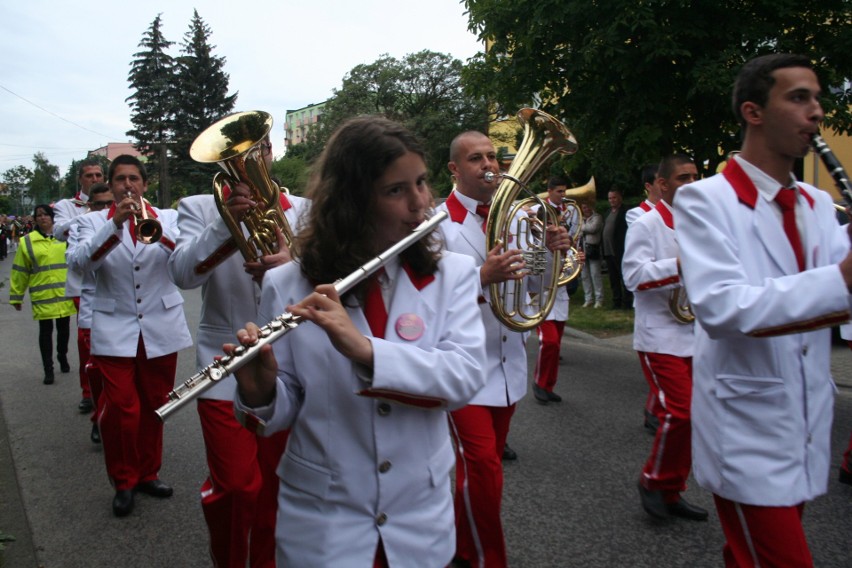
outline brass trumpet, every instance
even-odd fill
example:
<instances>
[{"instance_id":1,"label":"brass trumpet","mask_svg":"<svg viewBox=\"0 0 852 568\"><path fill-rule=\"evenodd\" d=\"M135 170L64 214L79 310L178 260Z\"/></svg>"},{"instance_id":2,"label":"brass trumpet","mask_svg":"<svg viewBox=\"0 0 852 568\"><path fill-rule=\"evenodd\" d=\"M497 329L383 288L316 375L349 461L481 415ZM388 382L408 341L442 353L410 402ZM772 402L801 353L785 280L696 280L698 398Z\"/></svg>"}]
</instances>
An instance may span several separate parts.
<instances>
[{"instance_id":1,"label":"brass trumpet","mask_svg":"<svg viewBox=\"0 0 852 568\"><path fill-rule=\"evenodd\" d=\"M148 217L147 212L147 202L144 198L140 197L140 205L138 206L134 203L132 207L135 220L135 235L137 242L147 245L152 244L159 241L163 234L162 225L156 219ZM128 191L125 197L134 198L132 192Z\"/></svg>"}]
</instances>

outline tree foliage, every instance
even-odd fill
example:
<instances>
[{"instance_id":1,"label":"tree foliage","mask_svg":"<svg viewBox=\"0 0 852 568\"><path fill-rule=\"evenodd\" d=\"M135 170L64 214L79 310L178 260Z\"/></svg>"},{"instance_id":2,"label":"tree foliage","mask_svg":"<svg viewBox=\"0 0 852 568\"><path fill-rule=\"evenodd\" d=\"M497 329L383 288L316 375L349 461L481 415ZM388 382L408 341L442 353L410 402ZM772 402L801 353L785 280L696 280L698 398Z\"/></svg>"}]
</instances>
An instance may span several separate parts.
<instances>
[{"instance_id":1,"label":"tree foliage","mask_svg":"<svg viewBox=\"0 0 852 568\"><path fill-rule=\"evenodd\" d=\"M226 58L212 54L215 47L208 42L212 31L195 10L190 24L181 44L181 55L177 58L176 79L181 94L176 108L174 145L172 149L174 157L171 173L180 194L197 193L199 188L207 188L216 169L215 165L196 163L189 155L189 147L200 132L233 110L238 93L228 95L229 76L224 70Z\"/></svg>"},{"instance_id":2,"label":"tree foliage","mask_svg":"<svg viewBox=\"0 0 852 568\"><path fill-rule=\"evenodd\" d=\"M47 159L43 153L39 152L34 155L33 160L34 167L32 171L32 176L30 182L30 192L35 203L50 203L60 199L61 195L60 188L60 179L58 166L51 164Z\"/></svg>"},{"instance_id":3,"label":"tree foliage","mask_svg":"<svg viewBox=\"0 0 852 568\"><path fill-rule=\"evenodd\" d=\"M579 140L580 152L564 163L581 178L594 173L602 191L615 184L639 194L638 173L642 165L673 152L688 152L712 171L728 152L739 147L738 132L730 107L730 93L735 75L746 59L773 51L804 53L814 58L823 88L828 125L843 133L852 131L852 93L847 79L852 78L852 34L848 33L852 19L849 0L826 0L814 4L786 0L589 0L465 0L471 30L493 43L488 53L475 57L465 71L465 81L476 94L489 97L500 114L512 114L521 106L536 105L562 119Z\"/></svg>"},{"instance_id":4,"label":"tree foliage","mask_svg":"<svg viewBox=\"0 0 852 568\"><path fill-rule=\"evenodd\" d=\"M12 205L9 213L20 215L31 213L32 207L34 203L29 190L33 175L32 171L23 165L19 165L4 171L0 180L5 186Z\"/></svg>"},{"instance_id":5,"label":"tree foliage","mask_svg":"<svg viewBox=\"0 0 852 568\"><path fill-rule=\"evenodd\" d=\"M355 66L343 79L341 88L336 90L333 98L326 104L320 123L309 131L305 156L310 161L318 156L333 130L348 118L368 114L382 115L405 125L419 137L427 149L430 174L434 188L446 193L449 189L449 176L446 166L449 156L449 145L454 136L467 129L484 129L487 118L486 109L483 98L468 97L462 86L462 63L448 55L425 50L404 57L400 60L384 54L373 63Z\"/></svg>"},{"instance_id":6,"label":"tree foliage","mask_svg":"<svg viewBox=\"0 0 852 568\"><path fill-rule=\"evenodd\" d=\"M294 157L287 155L276 160L272 163L270 175L274 178L283 186L287 188L293 194L298 195L302 195L306 187L309 171L306 163L302 158Z\"/></svg>"},{"instance_id":7,"label":"tree foliage","mask_svg":"<svg viewBox=\"0 0 852 568\"><path fill-rule=\"evenodd\" d=\"M161 31L161 15L157 16L143 36L139 51L135 54L128 80L134 92L127 100L131 108L134 128L126 133L135 139L135 145L146 157L152 187L157 188L159 205L170 206L173 197L196 193L208 188L216 166L198 164L189 157L189 147L199 132L232 110L238 94L227 94L229 78L224 71L225 58L213 54L214 47L208 41L212 33L196 10L180 45L180 54L176 59L166 52L174 43L165 39ZM167 171L160 161L165 158L168 164Z\"/></svg>"},{"instance_id":8,"label":"tree foliage","mask_svg":"<svg viewBox=\"0 0 852 568\"><path fill-rule=\"evenodd\" d=\"M165 145L174 137L175 118L178 94L175 71L175 60L166 52L173 43L165 39L161 30L161 14L158 14L147 31L143 34L139 52L135 53L128 79L134 93L126 99L131 109L131 121L134 127L126 133L135 139L135 146L148 160L147 168L155 175L166 171L161 169ZM168 203L166 196L160 195L159 203ZM168 184L159 184L160 190L167 190Z\"/></svg>"}]
</instances>

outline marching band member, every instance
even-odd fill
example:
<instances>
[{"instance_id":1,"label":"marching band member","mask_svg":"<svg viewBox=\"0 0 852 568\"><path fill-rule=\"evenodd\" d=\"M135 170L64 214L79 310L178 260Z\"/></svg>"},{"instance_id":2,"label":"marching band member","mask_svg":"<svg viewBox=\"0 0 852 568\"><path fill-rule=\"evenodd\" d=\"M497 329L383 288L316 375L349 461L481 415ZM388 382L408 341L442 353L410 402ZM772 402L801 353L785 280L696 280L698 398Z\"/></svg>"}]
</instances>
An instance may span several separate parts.
<instances>
[{"instance_id":1,"label":"marching band member","mask_svg":"<svg viewBox=\"0 0 852 568\"><path fill-rule=\"evenodd\" d=\"M657 182L659 164L648 164L643 167L641 174L642 181L646 198L639 205L628 210L625 215L625 219L628 227L635 221L644 214L653 210L661 198L660 188Z\"/></svg>"},{"instance_id":2,"label":"marching band member","mask_svg":"<svg viewBox=\"0 0 852 568\"><path fill-rule=\"evenodd\" d=\"M253 568L274 566L278 479L275 471L286 444L287 432L283 431L267 437L259 436L241 426L234 416L233 404L237 381L229 377L203 393L197 404L210 472L201 489L201 503L210 536L211 555L217 567L245 568L247 559ZM202 288L202 312L197 336L196 361L198 368L206 367L247 321L257 321L262 277L267 270L291 260L281 229L277 229L279 253L262 257L256 262L246 262L239 253L212 195L197 195L181 199L178 210L178 226L180 230L176 249L169 259L168 268L172 280L182 289ZM263 206L254 202L249 187L242 182L229 189L226 204L233 218L240 222L248 209ZM309 201L298 196L288 196L281 192L280 203L290 227L296 230L300 218L307 209ZM272 146L268 139L261 140L261 151L268 170L272 161Z\"/></svg>"},{"instance_id":3,"label":"marching band member","mask_svg":"<svg viewBox=\"0 0 852 568\"><path fill-rule=\"evenodd\" d=\"M89 211L88 204L92 187L96 184L102 184L104 180L104 174L100 162L93 158L87 158L79 163L77 180L80 188L73 198L60 200L55 205L55 237L61 241L67 241L71 230L76 224L76 219ZM79 358L79 378L82 395L78 408L81 413L86 414L94 411L94 400L86 370L86 366L89 360L90 339L88 333L88 328L82 326L78 314L77 341L77 346ZM80 299L84 275L69 267L65 291L66 297L73 300L79 313L81 312Z\"/></svg>"},{"instance_id":4,"label":"marching band member","mask_svg":"<svg viewBox=\"0 0 852 568\"><path fill-rule=\"evenodd\" d=\"M693 520L706 520L709 514L706 510L687 502L680 494L685 490L691 464L690 431L690 407L692 384L693 324L679 322L670 311L669 298L673 290L681 286L678 270L678 249L673 227L672 208L678 188L697 179L697 169L690 157L676 154L663 159L659 166L657 184L661 192L661 199L652 211L636 219L627 232L623 270L625 284L635 295L634 345L648 384L654 384L656 417L660 426L656 432L652 450L643 468L639 484L640 502L647 513L658 518L673 516Z\"/></svg>"},{"instance_id":5,"label":"marching band member","mask_svg":"<svg viewBox=\"0 0 852 568\"><path fill-rule=\"evenodd\" d=\"M712 492L726 539L724 556L727 566L813 566L801 520L805 503L826 492L830 463L830 439L835 387L830 374L830 327L849 319L852 258L848 233L839 227L829 194L796 181L792 173L795 161L807 155L824 114L819 101L820 86L809 57L774 53L752 59L740 71L733 90L733 109L744 132L741 153L729 160L722 174L680 188L675 206L675 229L680 248L683 277L697 322L693 374L692 428L693 471L698 484Z\"/></svg>"},{"instance_id":6,"label":"marching band member","mask_svg":"<svg viewBox=\"0 0 852 568\"><path fill-rule=\"evenodd\" d=\"M453 433L457 440L457 457L455 507L458 559L477 566L481 561L490 567L506 566L505 542L500 515L503 481L502 458L511 418L518 402L527 392L527 364L524 334L511 331L495 317L488 304L490 284L525 278L524 263L519 249L501 250L502 245L486 251L485 225L491 200L499 184L499 176L487 182L485 173L499 174L499 166L495 149L490 139L480 132L470 131L458 135L451 144L449 168L456 180L456 185L450 196L438 209L447 211L451 218L441 228L446 249L473 258L479 269L480 314L486 329L486 384L467 406L451 412ZM548 245L565 251L571 245L565 227L548 227Z\"/></svg>"},{"instance_id":7,"label":"marching band member","mask_svg":"<svg viewBox=\"0 0 852 568\"><path fill-rule=\"evenodd\" d=\"M449 565L454 551L453 513L450 486L453 452L445 410L463 406L483 384L484 336L477 305L478 285L473 263L461 256L440 251L432 236L420 240L340 299L331 284L411 233L424 220L431 198L422 146L406 128L380 117L362 117L345 122L332 136L318 162L308 191L312 202L308 221L296 239L296 261L269 271L264 280L259 316L266 322L285 310L309 321L272 344L236 373L239 387L236 408L247 427L269 433L290 427L288 445L278 470L281 481L276 533L278 566L358 566ZM242 344L251 344L257 339L257 326L249 325L237 335Z\"/></svg>"},{"instance_id":8,"label":"marching band member","mask_svg":"<svg viewBox=\"0 0 852 568\"><path fill-rule=\"evenodd\" d=\"M184 317L181 293L168 278L166 265L178 233L175 210L153 208L141 202L148 185L145 167L134 156L120 155L112 162L109 169L109 182L115 201L110 210L78 217L79 242L68 261L80 271L92 270L96 273L91 338L92 361L103 379L103 390L99 402L99 423L107 472L116 492L112 505L114 516L126 516L132 512L136 490L160 498L171 497L173 489L158 478L162 457L163 426L154 411L166 401L174 382L178 351L191 346L192 340ZM160 223L163 234L159 241L148 245L138 242L135 233L135 214L140 207L146 207L148 215Z\"/></svg>"}]
</instances>

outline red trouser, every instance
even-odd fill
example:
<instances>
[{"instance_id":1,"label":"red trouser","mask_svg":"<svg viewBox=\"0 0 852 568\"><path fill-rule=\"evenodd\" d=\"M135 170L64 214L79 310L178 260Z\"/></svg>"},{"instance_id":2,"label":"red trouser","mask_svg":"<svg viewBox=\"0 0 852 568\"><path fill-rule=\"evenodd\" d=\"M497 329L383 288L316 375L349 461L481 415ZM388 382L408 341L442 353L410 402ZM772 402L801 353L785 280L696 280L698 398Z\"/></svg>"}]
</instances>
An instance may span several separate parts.
<instances>
[{"instance_id":1,"label":"red trouser","mask_svg":"<svg viewBox=\"0 0 852 568\"><path fill-rule=\"evenodd\" d=\"M552 392L558 377L559 359L561 343L565 325L564 321L545 320L538 327L538 336L540 345L534 375L536 384L548 392Z\"/></svg>"},{"instance_id":2,"label":"red trouser","mask_svg":"<svg viewBox=\"0 0 852 568\"><path fill-rule=\"evenodd\" d=\"M784 568L788 567L805 568L812 567L813 563L801 522L804 507L804 503L795 506L781 507L768 507L749 505L733 502L714 494L714 500L726 540L723 550L723 554L726 568Z\"/></svg>"},{"instance_id":3,"label":"red trouser","mask_svg":"<svg viewBox=\"0 0 852 568\"><path fill-rule=\"evenodd\" d=\"M90 355L90 329L77 327L77 345L79 365L79 378L82 394L82 398L92 398L92 395L86 370L86 365L88 364ZM78 324L79 322L79 311L80 297L72 297L78 312Z\"/></svg>"},{"instance_id":4,"label":"red trouser","mask_svg":"<svg viewBox=\"0 0 852 568\"><path fill-rule=\"evenodd\" d=\"M849 445L847 449L843 455L843 460L841 466L846 472L852 473L852 436L850 436L850 441Z\"/></svg>"},{"instance_id":5,"label":"red trouser","mask_svg":"<svg viewBox=\"0 0 852 568\"><path fill-rule=\"evenodd\" d=\"M638 352L644 373L658 389L657 417L660 424L655 436L652 451L643 469L641 481L646 488L653 491L663 491L665 502L676 502L679 498L679 493L684 492L691 465L691 432L690 411L692 388L692 358L645 352Z\"/></svg>"},{"instance_id":6,"label":"red trouser","mask_svg":"<svg viewBox=\"0 0 852 568\"><path fill-rule=\"evenodd\" d=\"M93 363L99 370L103 379L103 391L99 399L99 423L107 472L116 490L126 490L134 488L138 483L157 479L162 460L162 446L163 424L157 417L154 411L167 401L167 396L174 383L177 359L176 353L150 359L146 356L143 341L140 333L137 357L92 356Z\"/></svg>"},{"instance_id":7,"label":"red trouser","mask_svg":"<svg viewBox=\"0 0 852 568\"><path fill-rule=\"evenodd\" d=\"M456 445L457 464L456 471L455 509L457 541L457 557L467 560L473 566L478 566L480 557L487 568L507 566L504 536L500 516L503 482L502 455L509 430L510 421L515 409L515 404L507 407L493 407L470 405L451 413L451 427Z\"/></svg>"},{"instance_id":8,"label":"red trouser","mask_svg":"<svg viewBox=\"0 0 852 568\"><path fill-rule=\"evenodd\" d=\"M277 511L279 480L276 469L286 446L289 431L279 432L269 437L260 437L241 426L234 416L233 401L200 399L197 406L202 428L210 474L201 489L201 504L210 535L210 550L214 567L245 568L247 557L252 568L275 568L275 527Z\"/></svg>"},{"instance_id":9,"label":"red trouser","mask_svg":"<svg viewBox=\"0 0 852 568\"><path fill-rule=\"evenodd\" d=\"M90 357L90 329L78 328L77 333L77 347L80 364L79 367L79 376L82 398L93 398L89 380L86 371L86 367Z\"/></svg>"}]
</instances>

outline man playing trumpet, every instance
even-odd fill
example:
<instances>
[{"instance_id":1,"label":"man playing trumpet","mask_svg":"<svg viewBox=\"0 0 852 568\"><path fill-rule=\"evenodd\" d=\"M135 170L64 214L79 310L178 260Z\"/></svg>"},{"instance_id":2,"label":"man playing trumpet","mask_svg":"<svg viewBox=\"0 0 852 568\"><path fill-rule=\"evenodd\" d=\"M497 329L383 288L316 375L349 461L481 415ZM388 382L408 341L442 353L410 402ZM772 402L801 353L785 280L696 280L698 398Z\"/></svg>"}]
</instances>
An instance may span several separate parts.
<instances>
[{"instance_id":1,"label":"man playing trumpet","mask_svg":"<svg viewBox=\"0 0 852 568\"><path fill-rule=\"evenodd\" d=\"M154 411L165 402L174 382L178 351L193 344L184 316L182 295L166 275L166 264L174 249L178 232L176 211L152 208L142 199L148 185L145 167L134 156L120 155L110 165L108 179L115 201L109 210L81 216L78 221L79 243L69 256L69 264L83 272L92 270L95 274L91 339L91 361L103 377L103 389L99 401L99 423L107 471L116 492L112 505L114 516L125 516L133 512L135 491L162 498L172 496L172 488L157 478L162 459L163 426ZM158 221L162 235L158 241L147 246L137 239L136 218L142 206L147 208L147 216Z\"/></svg>"}]
</instances>

